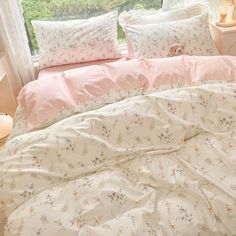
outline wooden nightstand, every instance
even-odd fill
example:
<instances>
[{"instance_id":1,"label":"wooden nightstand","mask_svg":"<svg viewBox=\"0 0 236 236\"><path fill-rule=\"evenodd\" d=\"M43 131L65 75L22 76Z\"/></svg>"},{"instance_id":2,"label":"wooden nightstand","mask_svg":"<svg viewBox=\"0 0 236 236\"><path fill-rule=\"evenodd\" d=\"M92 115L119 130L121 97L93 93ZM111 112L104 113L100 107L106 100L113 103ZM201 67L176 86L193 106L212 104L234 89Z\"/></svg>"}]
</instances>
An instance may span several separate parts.
<instances>
[{"instance_id":1,"label":"wooden nightstand","mask_svg":"<svg viewBox=\"0 0 236 236\"><path fill-rule=\"evenodd\" d=\"M215 42L218 49L222 55L231 55L236 56L236 26L232 27L219 27L214 24L216 23L212 23L211 26L211 28L212 36Z\"/></svg>"},{"instance_id":2,"label":"wooden nightstand","mask_svg":"<svg viewBox=\"0 0 236 236\"><path fill-rule=\"evenodd\" d=\"M0 153L1 151L4 147L5 142L1 142L3 143L0 143ZM1 234L0 233L0 235L1 235Z\"/></svg>"},{"instance_id":3,"label":"wooden nightstand","mask_svg":"<svg viewBox=\"0 0 236 236\"><path fill-rule=\"evenodd\" d=\"M16 97L15 97L13 88L12 88L11 84L14 79L12 72L12 70L10 67L6 54L0 52L0 112L4 112L13 116L16 110L17 105L16 101Z\"/></svg>"}]
</instances>

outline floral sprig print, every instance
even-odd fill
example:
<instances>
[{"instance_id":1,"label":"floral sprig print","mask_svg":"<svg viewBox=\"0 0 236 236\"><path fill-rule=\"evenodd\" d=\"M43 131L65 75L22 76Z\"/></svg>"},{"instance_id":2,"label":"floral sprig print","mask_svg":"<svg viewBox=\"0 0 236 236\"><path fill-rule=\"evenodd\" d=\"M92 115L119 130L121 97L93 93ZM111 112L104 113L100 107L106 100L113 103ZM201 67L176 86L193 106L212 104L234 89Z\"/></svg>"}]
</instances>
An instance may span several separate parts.
<instances>
[{"instance_id":1,"label":"floral sprig print","mask_svg":"<svg viewBox=\"0 0 236 236\"><path fill-rule=\"evenodd\" d=\"M126 204L127 200L127 198L125 194L123 194L121 190L118 192L112 191L111 193L107 195L107 196L113 204L114 202L118 203L120 209L122 207Z\"/></svg>"},{"instance_id":2,"label":"floral sprig print","mask_svg":"<svg viewBox=\"0 0 236 236\"><path fill-rule=\"evenodd\" d=\"M33 183L31 183L29 187L27 188L29 189L24 190L23 193L20 194L20 196L21 196L25 199L31 198L32 197L36 194L35 187Z\"/></svg>"},{"instance_id":3,"label":"floral sprig print","mask_svg":"<svg viewBox=\"0 0 236 236\"><path fill-rule=\"evenodd\" d=\"M32 158L32 165L33 167L37 167L40 168L42 162L41 161L35 154Z\"/></svg>"},{"instance_id":4,"label":"floral sprig print","mask_svg":"<svg viewBox=\"0 0 236 236\"><path fill-rule=\"evenodd\" d=\"M53 205L55 201L55 196L50 195L52 194L47 194L45 197L45 201L42 203L45 205Z\"/></svg>"},{"instance_id":5,"label":"floral sprig print","mask_svg":"<svg viewBox=\"0 0 236 236\"><path fill-rule=\"evenodd\" d=\"M205 108L207 107L208 102L206 98L202 96L199 96L200 102L199 100L199 104Z\"/></svg>"},{"instance_id":6,"label":"floral sprig print","mask_svg":"<svg viewBox=\"0 0 236 236\"><path fill-rule=\"evenodd\" d=\"M77 216L73 217L70 219L68 221L70 225L75 227L75 226L79 228L81 228L84 224L85 226L86 222L85 219L81 216Z\"/></svg>"},{"instance_id":7,"label":"floral sprig print","mask_svg":"<svg viewBox=\"0 0 236 236\"><path fill-rule=\"evenodd\" d=\"M104 165L105 163L105 159L100 156L96 156L91 162L96 166Z\"/></svg>"},{"instance_id":8,"label":"floral sprig print","mask_svg":"<svg viewBox=\"0 0 236 236\"><path fill-rule=\"evenodd\" d=\"M187 209L180 205L179 206L178 204L177 209L179 213L179 216L175 219L177 220L186 221L190 223L191 225L193 222L192 223L193 219L193 214L189 212L188 211Z\"/></svg>"},{"instance_id":9,"label":"floral sprig print","mask_svg":"<svg viewBox=\"0 0 236 236\"><path fill-rule=\"evenodd\" d=\"M178 167L176 167L171 170L171 175L172 177L176 177L182 175L183 171L180 167L176 166Z\"/></svg>"},{"instance_id":10,"label":"floral sprig print","mask_svg":"<svg viewBox=\"0 0 236 236\"><path fill-rule=\"evenodd\" d=\"M227 117L221 117L223 118L219 119L220 124L228 130L233 129L235 127L234 120L233 116L231 115Z\"/></svg>"},{"instance_id":11,"label":"floral sprig print","mask_svg":"<svg viewBox=\"0 0 236 236\"><path fill-rule=\"evenodd\" d=\"M144 121L143 122L143 118L138 114L134 114L134 117L132 123L134 123L134 124L142 126Z\"/></svg>"},{"instance_id":12,"label":"floral sprig print","mask_svg":"<svg viewBox=\"0 0 236 236\"><path fill-rule=\"evenodd\" d=\"M169 102L167 104L167 110L173 114L176 112L176 106L173 104Z\"/></svg>"},{"instance_id":13,"label":"floral sprig print","mask_svg":"<svg viewBox=\"0 0 236 236\"><path fill-rule=\"evenodd\" d=\"M111 134L111 130L109 129L104 125L102 127L101 135L107 138L109 138Z\"/></svg>"},{"instance_id":14,"label":"floral sprig print","mask_svg":"<svg viewBox=\"0 0 236 236\"><path fill-rule=\"evenodd\" d=\"M169 129L165 129L159 136L158 134L159 141L162 143L168 144L172 142L173 140L173 136L169 131Z\"/></svg>"}]
</instances>

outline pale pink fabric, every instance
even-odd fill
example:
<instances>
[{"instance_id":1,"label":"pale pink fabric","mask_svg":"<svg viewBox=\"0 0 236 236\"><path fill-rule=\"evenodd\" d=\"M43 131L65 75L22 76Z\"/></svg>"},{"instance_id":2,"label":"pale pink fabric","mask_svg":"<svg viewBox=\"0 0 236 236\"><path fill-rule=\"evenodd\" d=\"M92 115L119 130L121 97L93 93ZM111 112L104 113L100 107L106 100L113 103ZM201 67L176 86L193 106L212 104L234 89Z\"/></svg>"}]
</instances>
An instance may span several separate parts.
<instances>
[{"instance_id":1,"label":"pale pink fabric","mask_svg":"<svg viewBox=\"0 0 236 236\"><path fill-rule=\"evenodd\" d=\"M23 107L26 113L27 119L28 128L31 129L35 128L42 122L59 114L62 110L70 108L76 106L76 104L70 92L67 88L66 84L63 78L55 80L53 78L43 81L37 80L30 83L25 86L21 91L18 97L18 101L19 105Z\"/></svg>"},{"instance_id":2,"label":"pale pink fabric","mask_svg":"<svg viewBox=\"0 0 236 236\"><path fill-rule=\"evenodd\" d=\"M190 70L191 74L192 82L204 81L217 80L236 80L236 57L230 56L220 56L216 57L211 57L209 61L209 57L201 57L200 59L197 57L192 57L190 63Z\"/></svg>"},{"instance_id":3,"label":"pale pink fabric","mask_svg":"<svg viewBox=\"0 0 236 236\"><path fill-rule=\"evenodd\" d=\"M64 77L64 81L66 82L68 88L76 101L86 100L95 97L102 96L108 93L113 90L128 91L139 88L147 88L149 84L147 74L145 68L144 61L134 61L119 62L107 64L86 67L83 68L66 71L63 73Z\"/></svg>"},{"instance_id":4,"label":"pale pink fabric","mask_svg":"<svg viewBox=\"0 0 236 236\"><path fill-rule=\"evenodd\" d=\"M63 71L79 68L95 65L100 65L105 63L109 63L119 61L123 61L127 60L128 56L128 52L127 48L124 48L122 51L122 57L118 59L108 60L101 60L90 62L79 63L71 64L56 66L45 68L40 70L38 75L38 79L46 79L60 75Z\"/></svg>"},{"instance_id":5,"label":"pale pink fabric","mask_svg":"<svg viewBox=\"0 0 236 236\"><path fill-rule=\"evenodd\" d=\"M121 61L99 65L89 66L77 69L67 70L63 71L52 76L45 77L27 84L20 93L18 99L19 104L23 107L26 113L28 125L29 129L37 128L40 124L47 120L55 118L64 110L84 105L97 98L102 97L114 91L128 92L140 89L146 90L149 88L159 88L162 86L170 86L174 84L191 85L197 82L213 80L227 81L236 80L236 57L231 56L201 57L180 56L171 58L158 59ZM104 100L104 105L107 103ZM98 108L94 106L94 109Z\"/></svg>"},{"instance_id":6,"label":"pale pink fabric","mask_svg":"<svg viewBox=\"0 0 236 236\"><path fill-rule=\"evenodd\" d=\"M145 61L137 61L134 60L130 61L123 61L107 64L90 66L77 69L63 71L59 73L51 75L46 79L39 79L28 84L23 88L18 97L18 103L25 109L29 129L37 128L41 123L49 119L52 119L66 109L73 108L91 101L97 97L101 97L113 91L132 91L136 89L143 89L148 88L149 83L146 71Z\"/></svg>"},{"instance_id":7,"label":"pale pink fabric","mask_svg":"<svg viewBox=\"0 0 236 236\"><path fill-rule=\"evenodd\" d=\"M158 88L162 86L166 86L174 84L180 84L191 85L191 79L189 67L188 63L189 61L189 57L179 56L181 57L177 57L158 59L152 59L148 60L149 67L148 67L150 78L149 76L150 87Z\"/></svg>"}]
</instances>

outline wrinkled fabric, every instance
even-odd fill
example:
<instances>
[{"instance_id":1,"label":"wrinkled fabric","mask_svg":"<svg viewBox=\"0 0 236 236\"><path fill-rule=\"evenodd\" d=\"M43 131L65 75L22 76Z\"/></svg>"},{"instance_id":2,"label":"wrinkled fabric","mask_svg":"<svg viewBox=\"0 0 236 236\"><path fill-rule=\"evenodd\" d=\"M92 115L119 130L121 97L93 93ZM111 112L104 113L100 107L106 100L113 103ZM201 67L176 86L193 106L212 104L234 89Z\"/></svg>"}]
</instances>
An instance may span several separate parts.
<instances>
[{"instance_id":1,"label":"wrinkled fabric","mask_svg":"<svg viewBox=\"0 0 236 236\"><path fill-rule=\"evenodd\" d=\"M54 124L47 128L13 137L0 154L0 208L4 209L8 221L5 227L5 236L50 235L145 235L236 235L236 229L236 113L236 83L217 83L213 84L169 90L131 98L85 113L73 115Z\"/></svg>"}]
</instances>

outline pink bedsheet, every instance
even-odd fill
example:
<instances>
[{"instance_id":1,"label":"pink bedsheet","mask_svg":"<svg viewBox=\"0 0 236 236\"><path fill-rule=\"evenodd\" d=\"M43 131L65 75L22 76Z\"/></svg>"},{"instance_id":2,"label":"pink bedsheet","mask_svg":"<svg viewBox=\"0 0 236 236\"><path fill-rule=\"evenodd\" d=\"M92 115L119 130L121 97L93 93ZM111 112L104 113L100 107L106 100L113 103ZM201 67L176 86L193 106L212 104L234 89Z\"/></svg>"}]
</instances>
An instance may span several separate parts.
<instances>
[{"instance_id":1,"label":"pink bedsheet","mask_svg":"<svg viewBox=\"0 0 236 236\"><path fill-rule=\"evenodd\" d=\"M164 86L183 85L191 86L199 82L212 80L223 81L236 81L236 57L228 56L203 57L180 56L171 58L133 60L116 62L90 66L69 70L74 67L67 66L61 67L61 72L50 69L50 73L41 74L40 79L27 84L20 93L18 99L19 104L25 109L29 129L39 128L43 124L51 122L65 111L73 110L73 112L82 112L92 110L107 104L129 97L142 94L149 89L156 89ZM68 116L73 113L67 113Z\"/></svg>"},{"instance_id":2,"label":"pink bedsheet","mask_svg":"<svg viewBox=\"0 0 236 236\"><path fill-rule=\"evenodd\" d=\"M125 55L126 51L123 51L124 57L118 59L110 60L103 60L90 62L80 63L71 64L58 66L50 67L43 69L40 70L38 75L38 79L40 80L42 79L46 79L60 75L63 71L79 68L95 65L100 65L105 63L109 63L119 61L123 61L128 60L126 56Z\"/></svg>"}]
</instances>

